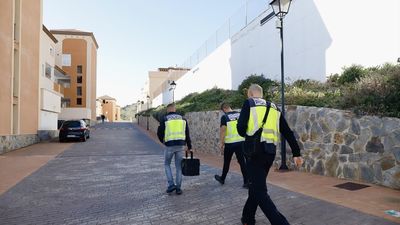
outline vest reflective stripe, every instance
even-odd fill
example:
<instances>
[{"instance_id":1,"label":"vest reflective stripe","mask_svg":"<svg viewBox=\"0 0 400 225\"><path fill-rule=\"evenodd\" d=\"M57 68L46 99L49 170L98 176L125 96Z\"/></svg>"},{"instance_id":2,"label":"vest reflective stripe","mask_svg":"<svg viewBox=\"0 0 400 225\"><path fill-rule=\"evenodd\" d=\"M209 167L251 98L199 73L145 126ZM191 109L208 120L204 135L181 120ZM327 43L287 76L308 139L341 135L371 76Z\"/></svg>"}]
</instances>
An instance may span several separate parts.
<instances>
[{"instance_id":1,"label":"vest reflective stripe","mask_svg":"<svg viewBox=\"0 0 400 225\"><path fill-rule=\"evenodd\" d=\"M263 127L263 131L261 139L261 142L265 142L270 143L277 145L279 141L280 137L279 123L280 121L280 112L273 107L271 107L265 124Z\"/></svg>"},{"instance_id":2,"label":"vest reflective stripe","mask_svg":"<svg viewBox=\"0 0 400 225\"><path fill-rule=\"evenodd\" d=\"M252 106L254 107L250 107L250 112L246 134L249 136L253 136L255 132L259 129L263 120L266 110L266 106Z\"/></svg>"},{"instance_id":3,"label":"vest reflective stripe","mask_svg":"<svg viewBox=\"0 0 400 225\"><path fill-rule=\"evenodd\" d=\"M278 144L280 137L279 123L280 119L280 112L277 110L275 105L272 102L271 105L270 110L266 121L263 127L263 130L261 138L261 142L265 142L269 143ZM253 136L260 127L264 118L266 112L267 106L262 104L256 105L253 100L250 99L251 104L250 105L250 112L246 134L249 136Z\"/></svg>"},{"instance_id":4,"label":"vest reflective stripe","mask_svg":"<svg viewBox=\"0 0 400 225\"><path fill-rule=\"evenodd\" d=\"M186 138L185 132L186 128L186 121L181 119L172 119L174 120L169 120L165 121L165 131L164 142L172 141L177 140L185 140Z\"/></svg>"},{"instance_id":5,"label":"vest reflective stripe","mask_svg":"<svg viewBox=\"0 0 400 225\"><path fill-rule=\"evenodd\" d=\"M239 142L244 141L244 138L239 135L237 129L237 120L227 121L227 130L225 136L225 143L227 144L231 143L235 143Z\"/></svg>"}]
</instances>

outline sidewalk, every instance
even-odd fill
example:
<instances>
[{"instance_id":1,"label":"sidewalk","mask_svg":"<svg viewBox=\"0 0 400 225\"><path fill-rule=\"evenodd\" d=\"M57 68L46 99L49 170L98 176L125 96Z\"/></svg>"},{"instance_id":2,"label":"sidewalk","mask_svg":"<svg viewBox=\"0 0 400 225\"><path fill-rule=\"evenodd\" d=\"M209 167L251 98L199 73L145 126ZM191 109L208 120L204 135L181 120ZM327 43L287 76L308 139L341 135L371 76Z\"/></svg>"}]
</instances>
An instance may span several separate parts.
<instances>
[{"instance_id":1,"label":"sidewalk","mask_svg":"<svg viewBox=\"0 0 400 225\"><path fill-rule=\"evenodd\" d=\"M306 195L315 198L346 207L368 214L387 219L400 224L400 219L386 214L384 211L389 210L393 210L400 211L400 191L387 188L371 184L365 184L371 186L369 187L355 191L351 191L334 187L336 185L348 182L348 180L322 176L306 173L294 171L286 172L280 172L276 171L271 169L271 170L268 176L268 183L275 185L288 190ZM202 164L206 164L213 167L222 168L223 162L223 156L201 153L195 153L196 157L200 158ZM236 160L232 160L230 168L230 171L240 174L240 169ZM158 139L156 135L137 125L144 132L154 139L159 143ZM364 184L360 182L350 181L355 183ZM229 183L229 179L225 182Z\"/></svg>"}]
</instances>

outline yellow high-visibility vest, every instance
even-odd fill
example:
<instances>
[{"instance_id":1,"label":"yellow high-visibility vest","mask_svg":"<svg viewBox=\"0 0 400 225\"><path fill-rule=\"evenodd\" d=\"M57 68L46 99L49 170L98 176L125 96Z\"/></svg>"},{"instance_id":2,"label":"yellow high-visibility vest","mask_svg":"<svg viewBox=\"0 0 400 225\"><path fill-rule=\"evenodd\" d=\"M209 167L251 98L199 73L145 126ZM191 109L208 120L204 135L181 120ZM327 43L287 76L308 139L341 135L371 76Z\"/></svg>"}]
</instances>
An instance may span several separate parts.
<instances>
[{"instance_id":1,"label":"yellow high-visibility vest","mask_svg":"<svg viewBox=\"0 0 400 225\"><path fill-rule=\"evenodd\" d=\"M244 141L244 138L239 135L237 129L237 121L239 117L240 113L231 113L233 114L229 114L225 115L227 119L227 129L225 135L225 144L235 143Z\"/></svg>"},{"instance_id":2,"label":"yellow high-visibility vest","mask_svg":"<svg viewBox=\"0 0 400 225\"><path fill-rule=\"evenodd\" d=\"M176 114L166 115L165 125L165 129L164 142L172 141L177 140L186 140L186 133L185 135L186 127L186 122L180 115Z\"/></svg>"},{"instance_id":3,"label":"yellow high-visibility vest","mask_svg":"<svg viewBox=\"0 0 400 225\"><path fill-rule=\"evenodd\" d=\"M261 138L261 142L265 142L270 143L277 145L280 139L280 134L279 125L281 112L277 109L276 105L272 103L268 103L270 106L270 110L267 117L266 121L263 127L263 130ZM261 126L267 107L267 102L263 99L259 98L249 98L250 106L250 113L246 133L249 136L253 136Z\"/></svg>"}]
</instances>

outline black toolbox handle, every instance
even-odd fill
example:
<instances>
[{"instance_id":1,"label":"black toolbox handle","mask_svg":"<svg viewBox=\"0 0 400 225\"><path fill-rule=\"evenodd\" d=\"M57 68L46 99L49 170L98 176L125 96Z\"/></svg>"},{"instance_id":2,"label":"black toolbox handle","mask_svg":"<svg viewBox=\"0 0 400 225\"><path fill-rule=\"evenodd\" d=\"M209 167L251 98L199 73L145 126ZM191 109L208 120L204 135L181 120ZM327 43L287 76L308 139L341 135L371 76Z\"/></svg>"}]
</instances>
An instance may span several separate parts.
<instances>
[{"instance_id":1,"label":"black toolbox handle","mask_svg":"<svg viewBox=\"0 0 400 225\"><path fill-rule=\"evenodd\" d=\"M190 151L191 159L193 159L193 151ZM185 151L185 157L188 158L188 151Z\"/></svg>"}]
</instances>

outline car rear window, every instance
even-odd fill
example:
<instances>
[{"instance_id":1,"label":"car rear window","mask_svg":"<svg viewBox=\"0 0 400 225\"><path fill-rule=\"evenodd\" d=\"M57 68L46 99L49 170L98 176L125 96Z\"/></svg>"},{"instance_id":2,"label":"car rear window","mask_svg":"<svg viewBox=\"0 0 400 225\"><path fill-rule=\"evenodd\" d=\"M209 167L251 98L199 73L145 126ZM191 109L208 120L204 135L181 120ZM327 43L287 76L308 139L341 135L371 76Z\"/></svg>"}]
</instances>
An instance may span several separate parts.
<instances>
[{"instance_id":1,"label":"car rear window","mask_svg":"<svg viewBox=\"0 0 400 225\"><path fill-rule=\"evenodd\" d=\"M80 127L81 125L80 121L65 121L63 125L63 127Z\"/></svg>"}]
</instances>

